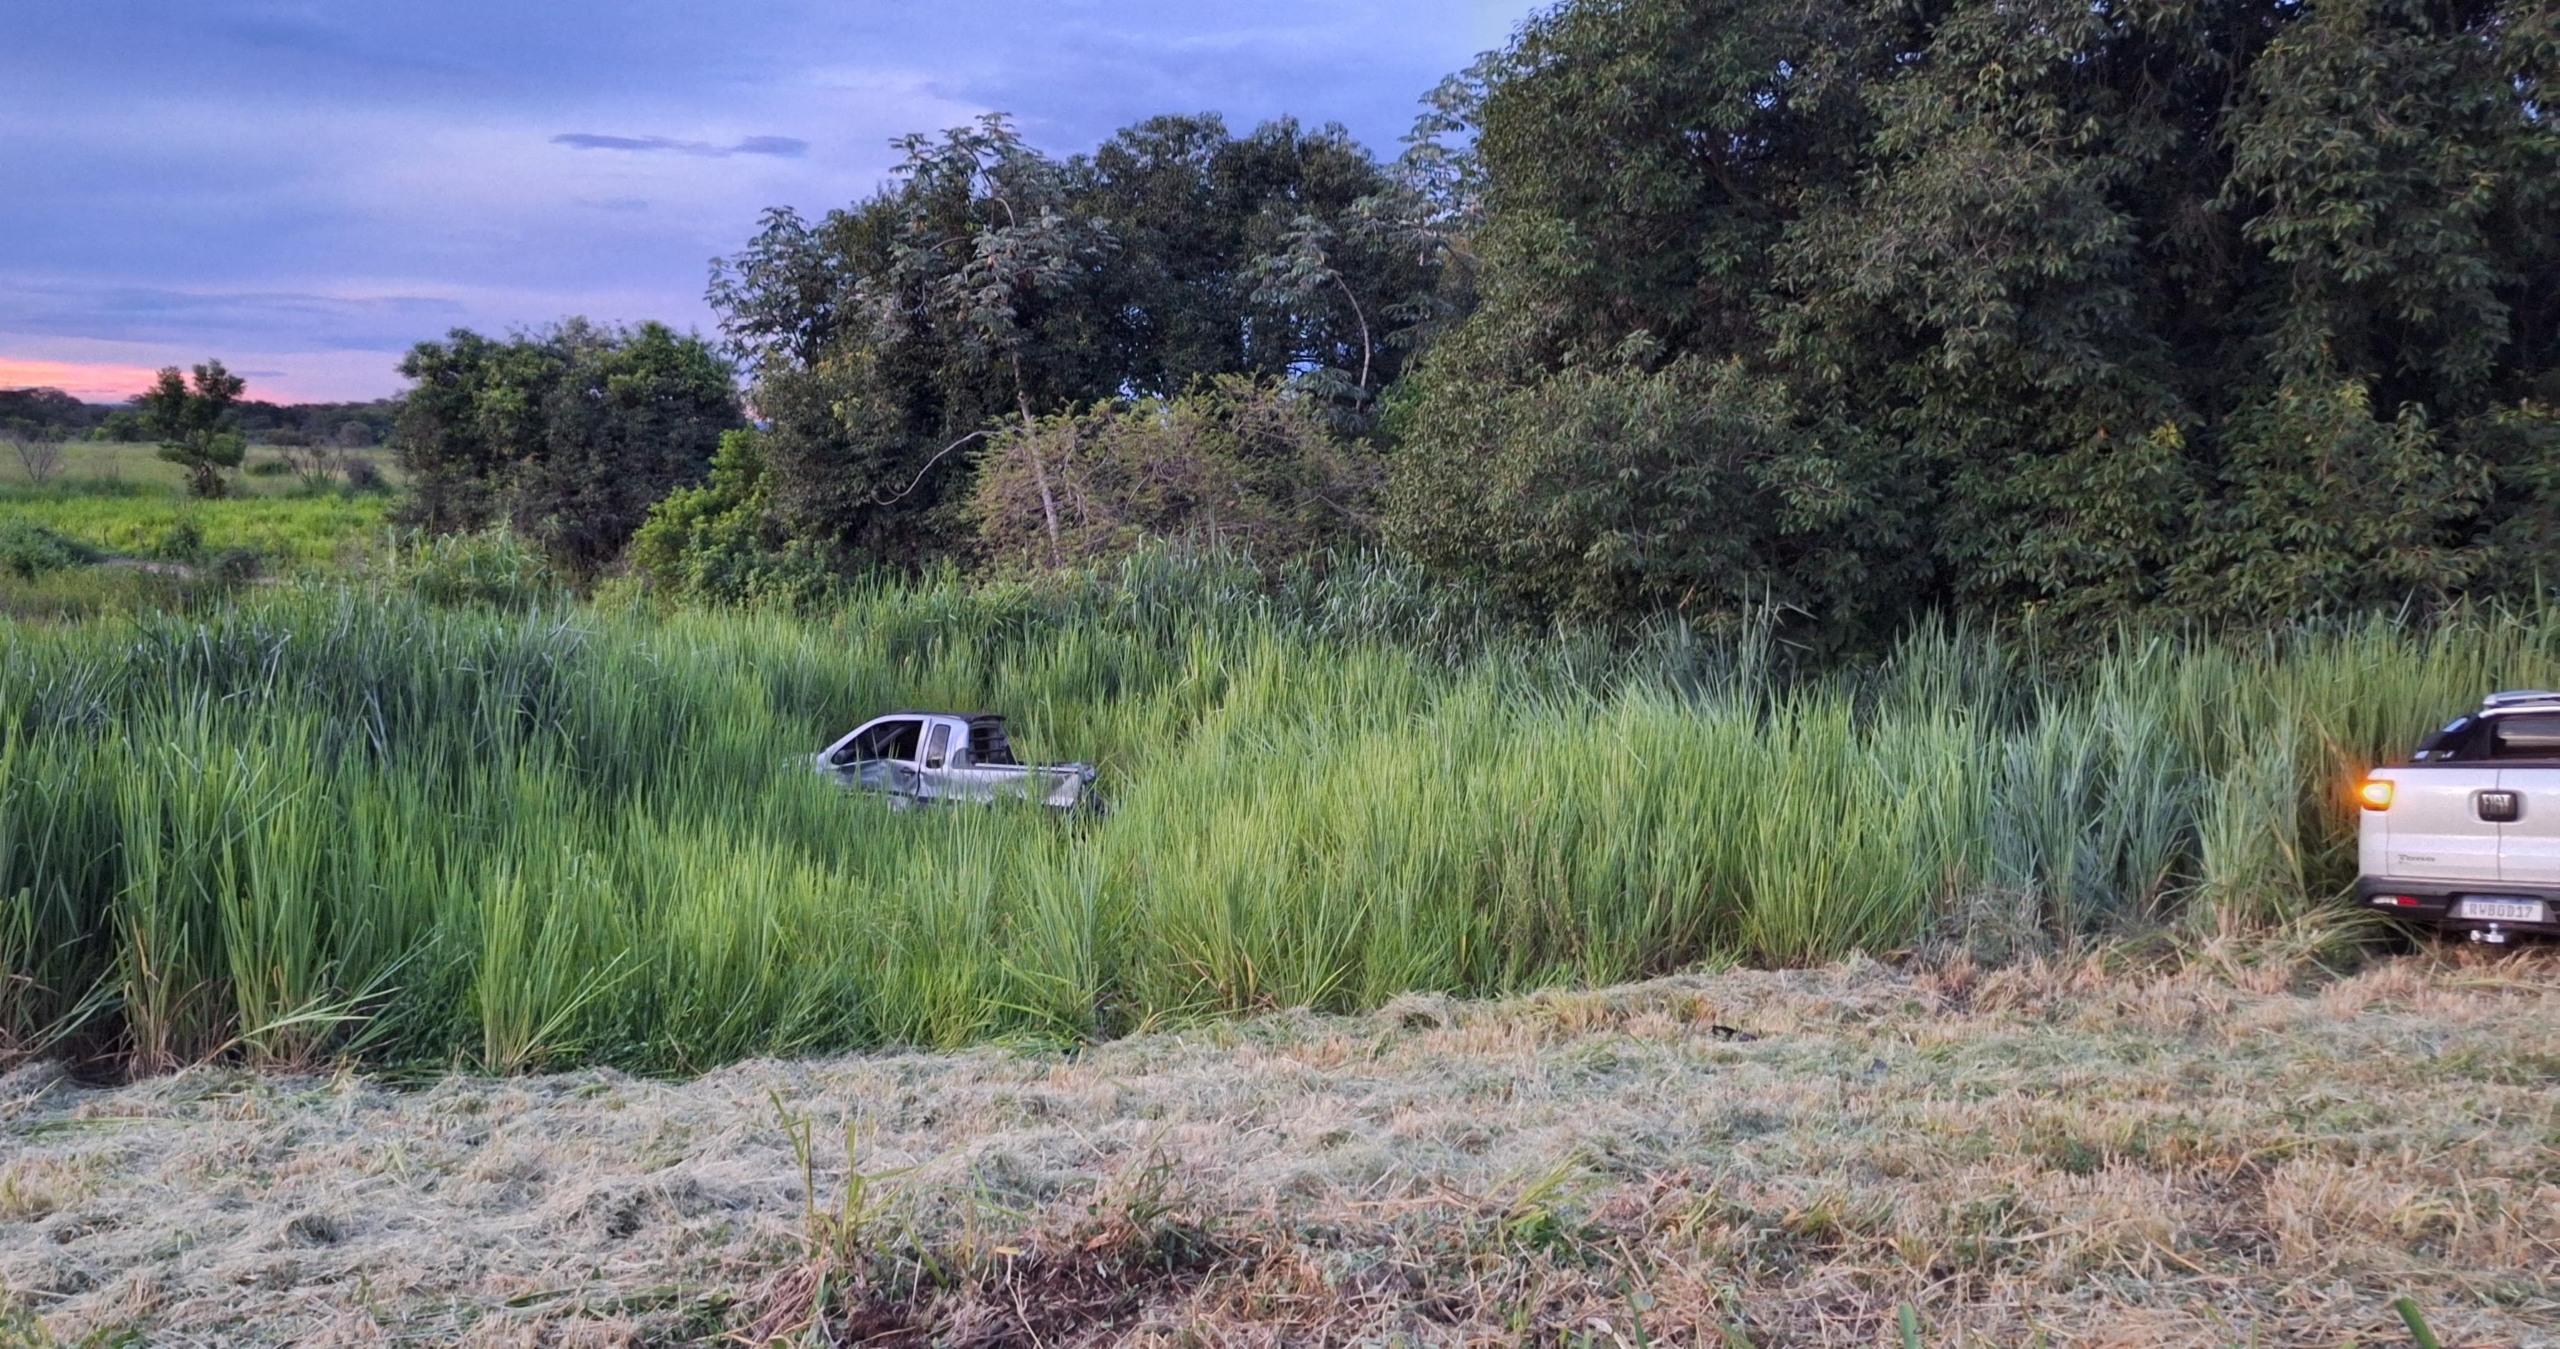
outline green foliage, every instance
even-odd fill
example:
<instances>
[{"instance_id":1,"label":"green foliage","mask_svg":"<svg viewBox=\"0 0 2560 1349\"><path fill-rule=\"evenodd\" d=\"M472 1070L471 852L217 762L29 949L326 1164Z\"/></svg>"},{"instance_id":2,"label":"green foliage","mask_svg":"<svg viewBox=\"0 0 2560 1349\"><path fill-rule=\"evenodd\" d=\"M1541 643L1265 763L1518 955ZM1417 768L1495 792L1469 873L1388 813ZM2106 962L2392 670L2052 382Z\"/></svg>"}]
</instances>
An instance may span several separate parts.
<instances>
[{"instance_id":1,"label":"green foliage","mask_svg":"<svg viewBox=\"0 0 2560 1349\"><path fill-rule=\"evenodd\" d=\"M881 194L812 223L778 209L744 250L716 265L711 297L732 342L754 368L774 514L798 538L869 561L909 565L953 550L946 507L970 499L975 435L1137 395L1170 399L1205 377L1241 372L1275 380L1297 371L1356 424L1375 392L1401 365L1395 329L1432 290L1441 262L1409 226L1413 203L1339 127L1309 133L1284 120L1234 138L1215 117L1152 119L1122 131L1089 155L1058 163L1030 148L1001 117L933 137L908 137L900 176ZM1053 486L1043 507L1044 522L1060 508ZM1044 449L1029 435L1036 479Z\"/></svg>"},{"instance_id":2,"label":"green foliage","mask_svg":"<svg viewBox=\"0 0 2560 1349\"><path fill-rule=\"evenodd\" d=\"M78 544L27 520L15 517L0 521L0 571L21 580L32 580L45 573L80 566L92 560L92 553Z\"/></svg>"},{"instance_id":3,"label":"green foliage","mask_svg":"<svg viewBox=\"0 0 2560 1349\"><path fill-rule=\"evenodd\" d=\"M1010 430L994 438L985 454L969 507L984 556L1006 566L1036 568L1117 560L1155 541L1176 540L1278 562L1367 543L1377 469L1373 450L1337 441L1318 398L1282 385L1232 374L1205 382L1177 398L1112 403L1037 420L1029 430ZM1046 529L1053 509L1057 533Z\"/></svg>"},{"instance_id":4,"label":"green foliage","mask_svg":"<svg viewBox=\"0 0 2560 1349\"><path fill-rule=\"evenodd\" d=\"M228 372L219 360L194 366L191 385L187 375L175 367L161 369L154 386L135 400L137 409L161 444L160 457L186 470L190 495L207 500L225 495L227 487L222 471L240 466L247 441L233 427L235 406L246 382Z\"/></svg>"},{"instance_id":5,"label":"green foliage","mask_svg":"<svg viewBox=\"0 0 2560 1349\"><path fill-rule=\"evenodd\" d=\"M743 424L731 367L701 341L650 322L628 330L600 328L574 318L552 328L498 342L463 329L412 349L399 368L416 385L401 401L395 448L411 479L401 518L435 533L467 532L502 523L574 572L590 573L616 556L657 498L704 476L721 435Z\"/></svg>"},{"instance_id":6,"label":"green foliage","mask_svg":"<svg viewBox=\"0 0 2560 1349\"><path fill-rule=\"evenodd\" d=\"M2172 571L2185 584L2184 607L2219 618L2373 608L2411 599L2437 604L2468 590L2493 559L2470 527L2481 518L2490 488L2485 466L2443 443L2417 404L2404 405L2390 422L2373 417L2364 384L2304 390L2285 386L2233 418L2226 498L2189 558Z\"/></svg>"},{"instance_id":7,"label":"green foliage","mask_svg":"<svg viewBox=\"0 0 2560 1349\"><path fill-rule=\"evenodd\" d=\"M206 554L245 549L297 567L328 564L380 537L387 504L380 496L233 496L217 501L183 500L167 490L131 484L99 490L99 484L78 484L79 490L0 498L0 509L17 521L44 528L95 551L134 557L184 561Z\"/></svg>"},{"instance_id":8,"label":"green foliage","mask_svg":"<svg viewBox=\"0 0 2560 1349\"><path fill-rule=\"evenodd\" d=\"M1721 575L1765 586L1830 635L1872 634L1913 613L1954 607L2081 633L2163 616L2255 623L2318 610L2445 600L2513 586L2546 566L2551 382L2560 350L2560 126L2543 114L2559 51L2547 13L2516 1L2433 9L2378 0L2318 7L2240 0L2174 10L1969 0L1923 14L1771 0L1573 0L1529 21L1510 47L1443 91L1420 160L1470 227L1484 300L1395 395L1402 489L1392 531L1439 567L1540 602L1645 613ZM1754 475L1813 488L1798 557L1754 497L1688 470L1698 433L1629 406L1684 364L1735 373L1691 395L1701 423L1749 410ZM1504 489L1499 506L1458 502L1459 478L1482 465ZM1618 543L1725 535L1684 560Z\"/></svg>"},{"instance_id":9,"label":"green foliage","mask_svg":"<svg viewBox=\"0 0 2560 1349\"><path fill-rule=\"evenodd\" d=\"M1895 583L1908 580L1914 503L1894 497L1874 444L1851 428L1813 425L1784 383L1748 372L1739 361L1660 360L1657 345L1638 338L1604 359L1572 363L1534 383L1508 384L1472 363L1501 359L1478 325L1435 352L1435 371L1394 408L1389 424L1405 446L1394 464L1387 525L1390 539L1430 567L1505 595L1525 611L1600 618L1670 609L1697 616L1732 615L1770 601L1838 618L1897 617Z\"/></svg>"},{"instance_id":10,"label":"green foliage","mask_svg":"<svg viewBox=\"0 0 2560 1349\"><path fill-rule=\"evenodd\" d=\"M835 589L835 570L813 544L791 538L774 513L771 476L764 461L761 436L742 429L724 436L706 485L676 490L654 506L630 545L628 560L634 573L661 594L697 602L804 607L823 599Z\"/></svg>"},{"instance_id":11,"label":"green foliage","mask_svg":"<svg viewBox=\"0 0 2560 1349\"><path fill-rule=\"evenodd\" d=\"M523 610L566 600L566 584L544 555L503 530L494 529L471 535L417 535L404 539L395 538L385 560L384 579L429 605Z\"/></svg>"},{"instance_id":12,"label":"green foliage","mask_svg":"<svg viewBox=\"0 0 2560 1349\"><path fill-rule=\"evenodd\" d=\"M1138 554L1110 573L977 587L951 582L859 588L821 614L426 606L397 587L271 588L195 614L0 628L0 953L9 961L0 1053L48 1039L164 1065L211 1054L289 1065L341 1054L517 1068L599 1061L670 1070L808 1048L1108 1035L1145 1020L1279 1006L1368 1007L1409 989L1478 992L1642 976L1708 957L1791 964L1962 938L2005 903L2011 951L2166 925L2210 931L2321 922L2354 865L2346 783L2481 690L2560 676L2560 624L2547 614L2486 615L2436 630L2376 623L2298 630L2258 645L2147 642L2077 672L2048 670L1984 637L1924 632L1862 676L1789 679L1753 649L1664 639L1613 653L1570 632L1532 639L1432 621L1409 574L1343 565L1319 581L1265 583L1227 562ZM1068 823L1031 808L899 812L824 784L795 757L885 707L986 706L1012 713L1025 756L1099 761L1110 813Z\"/></svg>"}]
</instances>

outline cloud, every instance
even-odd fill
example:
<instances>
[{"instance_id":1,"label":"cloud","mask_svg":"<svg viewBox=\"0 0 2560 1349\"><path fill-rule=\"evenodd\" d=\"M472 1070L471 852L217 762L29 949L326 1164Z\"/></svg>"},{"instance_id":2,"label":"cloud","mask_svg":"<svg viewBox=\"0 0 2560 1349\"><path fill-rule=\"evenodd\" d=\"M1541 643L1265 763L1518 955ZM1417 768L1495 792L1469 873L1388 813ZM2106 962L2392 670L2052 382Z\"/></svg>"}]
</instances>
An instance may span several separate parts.
<instances>
[{"instance_id":1,"label":"cloud","mask_svg":"<svg viewBox=\"0 0 2560 1349\"><path fill-rule=\"evenodd\" d=\"M234 367L289 371L253 396L349 397L394 390L397 352L456 325L494 333L571 314L705 326L704 259L736 251L774 204L813 214L867 196L897 164L893 139L1005 109L1045 152L1071 155L1142 115L1218 109L1239 132L1279 112L1344 123L1386 154L1410 121L1414 98L1543 0L1311 0L1281 9L1175 0L981 0L915 7L793 0L729 7L678 0L380 0L38 0L0 3L0 346L12 358L139 368L221 355ZM750 129L808 128L808 140Z\"/></svg>"},{"instance_id":2,"label":"cloud","mask_svg":"<svg viewBox=\"0 0 2560 1349\"><path fill-rule=\"evenodd\" d=\"M466 307L449 298L414 295L356 296L277 291L216 291L105 283L14 283L0 276L0 332L127 341L168 342L283 338L299 346L396 351L466 318Z\"/></svg>"},{"instance_id":3,"label":"cloud","mask_svg":"<svg viewBox=\"0 0 2560 1349\"><path fill-rule=\"evenodd\" d=\"M725 147L708 142L679 140L661 136L633 137L583 133L564 133L551 137L551 143L584 149L632 152L670 152L690 156L722 158L739 155L750 155L795 158L804 157L810 144L798 138L768 135L750 136Z\"/></svg>"}]
</instances>

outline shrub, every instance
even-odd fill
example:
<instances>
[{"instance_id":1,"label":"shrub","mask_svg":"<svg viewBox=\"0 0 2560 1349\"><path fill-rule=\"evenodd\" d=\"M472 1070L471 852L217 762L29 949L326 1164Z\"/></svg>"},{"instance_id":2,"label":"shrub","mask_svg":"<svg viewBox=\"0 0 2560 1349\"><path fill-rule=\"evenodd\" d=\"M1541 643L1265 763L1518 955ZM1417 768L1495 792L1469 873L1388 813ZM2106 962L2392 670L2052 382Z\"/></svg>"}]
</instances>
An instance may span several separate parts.
<instances>
[{"instance_id":1,"label":"shrub","mask_svg":"<svg viewBox=\"0 0 2560 1349\"><path fill-rule=\"evenodd\" d=\"M744 429L723 437L708 484L675 491L651 508L648 518L634 536L627 557L634 573L654 592L673 598L723 604L775 604L791 608L809 607L835 591L838 570L822 547L808 540L793 538L774 516L771 473L764 456L762 438Z\"/></svg>"},{"instance_id":2,"label":"shrub","mask_svg":"<svg viewBox=\"0 0 2560 1349\"><path fill-rule=\"evenodd\" d=\"M1009 430L995 436L982 461L970 510L983 552L1015 567L1070 566L1122 558L1151 540L1180 540L1275 562L1369 540L1378 463L1366 444L1341 442L1330 433L1327 410L1314 399L1280 384L1229 375L1202 383L1181 397L1109 404L1044 419L1035 431Z\"/></svg>"},{"instance_id":3,"label":"shrub","mask_svg":"<svg viewBox=\"0 0 2560 1349\"><path fill-rule=\"evenodd\" d=\"M190 563L201 559L205 549L205 539L199 523L190 516L181 516L147 547L147 554L157 560Z\"/></svg>"},{"instance_id":4,"label":"shrub","mask_svg":"<svg viewBox=\"0 0 2560 1349\"><path fill-rule=\"evenodd\" d=\"M474 534L419 537L393 545L390 570L393 581L422 601L439 606L521 609L563 597L564 581L543 556L506 531L493 529Z\"/></svg>"},{"instance_id":5,"label":"shrub","mask_svg":"<svg viewBox=\"0 0 2560 1349\"><path fill-rule=\"evenodd\" d=\"M32 580L45 573L84 565L93 559L90 549L25 520L0 520L0 571L22 580Z\"/></svg>"}]
</instances>

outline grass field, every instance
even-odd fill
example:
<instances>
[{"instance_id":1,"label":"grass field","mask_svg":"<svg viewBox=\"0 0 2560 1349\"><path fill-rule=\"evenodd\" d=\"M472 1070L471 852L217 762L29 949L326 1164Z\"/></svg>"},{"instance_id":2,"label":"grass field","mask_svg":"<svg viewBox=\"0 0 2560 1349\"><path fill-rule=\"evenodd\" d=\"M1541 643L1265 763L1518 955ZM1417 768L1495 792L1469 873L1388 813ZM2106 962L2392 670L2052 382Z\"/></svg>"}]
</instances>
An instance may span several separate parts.
<instances>
[{"instance_id":1,"label":"grass field","mask_svg":"<svg viewBox=\"0 0 2560 1349\"><path fill-rule=\"evenodd\" d=\"M1056 1053L1016 1050L747 1063L681 1083L612 1074L412 1082L204 1070L103 1090L37 1068L0 1081L0 1283L17 1297L19 1342L223 1344L1282 1344L1871 1346L1900 1343L1903 1308L1921 1345L2410 1345L2394 1301L2407 1296L2446 1345L2560 1343L2560 966L2547 950L2492 960L2456 948L2382 961L2344 979L2280 965L2147 967L2118 953L2013 967L1700 973L1599 993L1548 993L1488 1004L1407 998L1370 1017L1276 1016Z\"/></svg>"},{"instance_id":2,"label":"grass field","mask_svg":"<svg viewBox=\"0 0 2560 1349\"><path fill-rule=\"evenodd\" d=\"M131 490L181 492L185 482L184 470L158 457L158 446L148 443L68 441L61 445L61 463L47 483L35 484L16 455L0 451L0 499L32 489L40 492L100 488L117 495ZM290 495L301 486L291 473L257 472L262 466L281 466L283 452L273 447L252 446L241 469L228 474L231 489L236 495L260 496ZM385 449L347 451L367 460L387 478L396 480L399 472L393 455Z\"/></svg>"},{"instance_id":3,"label":"grass field","mask_svg":"<svg viewBox=\"0 0 2560 1349\"><path fill-rule=\"evenodd\" d=\"M178 468L158 459L152 446L76 442L64 445L64 464L45 484L32 484L14 456L0 456L0 554L11 554L30 528L71 543L91 565L31 568L22 556L0 555L0 612L24 618L77 617L95 613L186 606L197 587L185 584L185 574L209 563L223 563L228 571L286 572L332 569L357 554L387 549L386 518L392 497L382 492L352 493L308 487L290 473L242 472L230 475L232 495L207 502L186 498ZM281 466L274 450L253 450L246 467ZM368 461L388 466L388 454L362 451Z\"/></svg>"},{"instance_id":4,"label":"grass field","mask_svg":"<svg viewBox=\"0 0 2560 1349\"><path fill-rule=\"evenodd\" d=\"M2159 641L2068 671L1981 639L1923 633L1878 668L1814 681L1786 679L1759 644L1501 639L1382 569L1270 589L1238 569L1156 557L1115 576L1043 587L927 583L876 589L819 618L586 608L431 608L386 586L277 588L209 611L8 628L0 657L0 964L13 978L0 1047L81 1046L148 1072L219 1056L284 1067L338 1057L512 1070L600 1062L659 1072L824 1048L1014 1040L1062 1044L1273 1006L1357 1010L1414 990L1472 995L1643 978L1711 959L1791 966L1924 945L2003 959L2131 933L2285 932L2334 945L2356 931L2336 900L2353 867L2347 790L2362 767L2489 689L2560 676L2560 617L2489 613L2423 632L2376 622L2236 646ZM988 707L1014 716L1026 754L1098 760L1110 813L1066 822L1032 810L897 813L818 783L796 757L882 709Z\"/></svg>"},{"instance_id":5,"label":"grass field","mask_svg":"<svg viewBox=\"0 0 2560 1349\"><path fill-rule=\"evenodd\" d=\"M233 495L198 503L184 497L179 467L159 461L150 445L68 443L60 473L41 487L30 483L14 459L0 455L0 522L25 522L109 555L191 562L204 553L256 553L267 566L324 566L352 549L379 548L390 494L342 494L338 491L310 491L295 477L233 474ZM251 466L274 457L274 451L252 451ZM389 464L387 453L366 450L366 457Z\"/></svg>"},{"instance_id":6,"label":"grass field","mask_svg":"<svg viewBox=\"0 0 2560 1349\"><path fill-rule=\"evenodd\" d=\"M173 540L183 540L189 554L249 550L279 566L329 564L350 548L380 547L390 498L383 495L250 495L192 502L165 490L153 489L120 496L97 491L0 494L0 516L22 520L110 554L136 558L169 557Z\"/></svg>"}]
</instances>

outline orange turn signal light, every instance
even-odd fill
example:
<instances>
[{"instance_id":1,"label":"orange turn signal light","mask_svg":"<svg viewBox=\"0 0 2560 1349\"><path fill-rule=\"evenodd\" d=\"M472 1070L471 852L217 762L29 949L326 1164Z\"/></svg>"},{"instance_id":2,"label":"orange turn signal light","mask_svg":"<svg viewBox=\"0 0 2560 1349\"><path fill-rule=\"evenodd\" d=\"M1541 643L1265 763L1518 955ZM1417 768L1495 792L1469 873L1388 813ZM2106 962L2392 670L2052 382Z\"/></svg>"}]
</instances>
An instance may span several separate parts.
<instances>
[{"instance_id":1,"label":"orange turn signal light","mask_svg":"<svg viewBox=\"0 0 2560 1349\"><path fill-rule=\"evenodd\" d=\"M2386 810L2391 806L2394 794L2394 784L2388 780L2370 779L2363 782L2357 790L2357 796L2364 809L2379 811Z\"/></svg>"}]
</instances>

